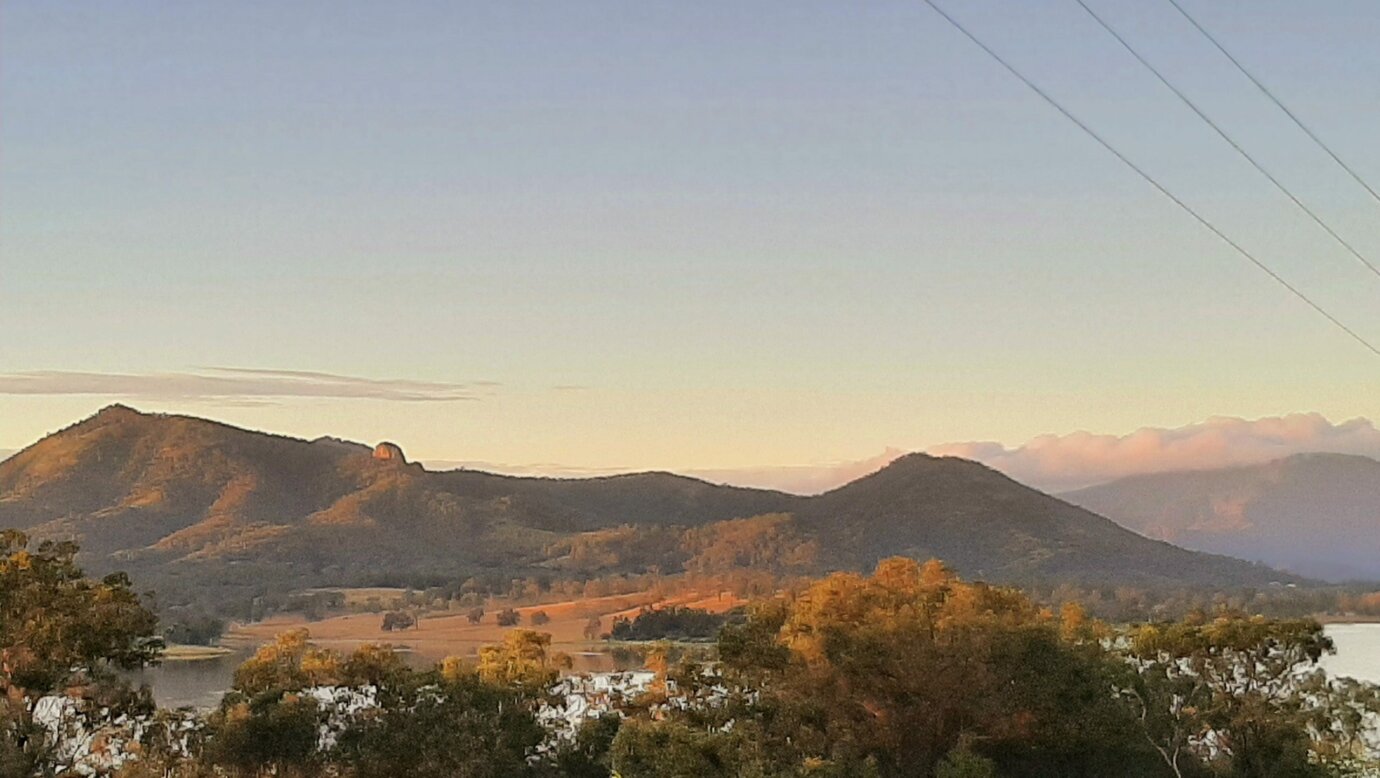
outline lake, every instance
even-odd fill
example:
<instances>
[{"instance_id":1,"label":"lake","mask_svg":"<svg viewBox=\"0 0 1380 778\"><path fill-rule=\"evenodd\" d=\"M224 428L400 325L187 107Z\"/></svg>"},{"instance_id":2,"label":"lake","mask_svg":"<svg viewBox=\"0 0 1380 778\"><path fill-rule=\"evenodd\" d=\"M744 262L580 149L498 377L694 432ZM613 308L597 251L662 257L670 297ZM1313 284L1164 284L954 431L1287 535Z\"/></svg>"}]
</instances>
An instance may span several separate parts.
<instances>
[{"instance_id":1,"label":"lake","mask_svg":"<svg viewBox=\"0 0 1380 778\"><path fill-rule=\"evenodd\" d=\"M1338 651L1335 655L1324 658L1322 665L1330 675L1346 676L1373 683L1380 683L1380 623L1360 623L1356 624L1331 624L1326 626L1326 632L1335 642Z\"/></svg>"},{"instance_id":2,"label":"lake","mask_svg":"<svg viewBox=\"0 0 1380 778\"><path fill-rule=\"evenodd\" d=\"M187 706L203 709L215 708L219 703L222 695L230 688L234 671L252 652L246 650L206 659L168 661L157 666L128 674L135 684L146 683L152 688L156 702L162 707L175 708Z\"/></svg>"},{"instance_id":3,"label":"lake","mask_svg":"<svg viewBox=\"0 0 1380 778\"><path fill-rule=\"evenodd\" d=\"M153 688L155 699L162 706L171 708L189 706L205 709L214 708L230 685L234 670L251 652L244 650L212 659L173 661L131 675L135 681L147 683ZM1330 675L1347 676L1374 683L1380 683L1380 623L1361 624L1330 624L1325 631L1336 643L1338 653L1323 660L1322 665ZM601 671L619 669L607 653L574 654L577 671ZM414 663L427 664L436 659L416 657Z\"/></svg>"},{"instance_id":4,"label":"lake","mask_svg":"<svg viewBox=\"0 0 1380 778\"><path fill-rule=\"evenodd\" d=\"M151 687L157 704L163 708L193 707L200 709L211 709L217 707L223 694L230 688L235 669L254 652L249 649L241 649L225 655L203 659L182 659L165 662L161 665L126 674L135 684L146 683ZM603 672L631 669L641 662L628 658L616 658L609 652L572 652L573 669L579 672ZM417 668L428 668L444 657L405 653L407 663Z\"/></svg>"}]
</instances>

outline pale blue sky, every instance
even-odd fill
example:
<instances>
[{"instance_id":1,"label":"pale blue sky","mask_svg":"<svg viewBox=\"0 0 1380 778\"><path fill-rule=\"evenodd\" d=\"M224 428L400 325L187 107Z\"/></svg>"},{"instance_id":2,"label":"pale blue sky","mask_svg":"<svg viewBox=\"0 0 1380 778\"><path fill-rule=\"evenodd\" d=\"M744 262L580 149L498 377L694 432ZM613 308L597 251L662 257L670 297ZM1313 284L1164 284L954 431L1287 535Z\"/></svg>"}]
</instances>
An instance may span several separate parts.
<instances>
[{"instance_id":1,"label":"pale blue sky","mask_svg":"<svg viewBox=\"0 0 1380 778\"><path fill-rule=\"evenodd\" d=\"M397 439L417 457L608 467L703 468L845 459L969 438L1015 443L1042 432L1124 432L1143 425L1175 426L1213 416L1319 411L1333 418L1380 415L1380 363L1224 248L917 2L833 3L78 2L9 0L0 10L0 374L49 371L42 383L1 380L0 448L16 448L109 402L195 413L292 434ZM1166 182L1360 331L1380 341L1380 282L1333 245L1154 81L1070 0L949 0L953 12ZM1182 0L1359 170L1380 183L1380 3ZM1161 0L1095 0L1094 5L1363 251L1380 259L1380 210ZM118 387L64 373L203 374L206 367L316 371L354 377L484 385L473 400L406 401L331 391L286 398L248 379L212 393L123 378Z\"/></svg>"}]
</instances>

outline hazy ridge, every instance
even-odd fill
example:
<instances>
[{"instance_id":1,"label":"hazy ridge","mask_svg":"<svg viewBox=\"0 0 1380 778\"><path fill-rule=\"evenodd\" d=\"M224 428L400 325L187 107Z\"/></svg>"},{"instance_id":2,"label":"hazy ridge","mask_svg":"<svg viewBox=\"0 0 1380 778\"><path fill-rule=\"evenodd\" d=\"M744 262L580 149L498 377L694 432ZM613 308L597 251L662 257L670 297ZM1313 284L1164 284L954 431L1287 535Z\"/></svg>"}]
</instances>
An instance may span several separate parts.
<instances>
[{"instance_id":1,"label":"hazy ridge","mask_svg":"<svg viewBox=\"0 0 1380 778\"><path fill-rule=\"evenodd\" d=\"M1259 465L1135 476L1064 494L1063 499L1106 516L1131 529L1190 548L1261 561L1306 575L1338 580L1355 578L1380 579L1380 462L1364 456L1336 454L1300 454Z\"/></svg>"}]
</instances>

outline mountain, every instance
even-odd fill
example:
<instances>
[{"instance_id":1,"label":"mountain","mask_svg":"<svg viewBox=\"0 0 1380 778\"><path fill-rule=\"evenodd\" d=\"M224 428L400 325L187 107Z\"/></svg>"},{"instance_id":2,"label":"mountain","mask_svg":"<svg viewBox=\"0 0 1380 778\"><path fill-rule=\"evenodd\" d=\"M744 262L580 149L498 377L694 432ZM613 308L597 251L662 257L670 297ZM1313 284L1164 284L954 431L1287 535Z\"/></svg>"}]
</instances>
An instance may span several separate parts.
<instances>
[{"instance_id":1,"label":"mountain","mask_svg":"<svg viewBox=\"0 0 1380 778\"><path fill-rule=\"evenodd\" d=\"M1303 454L1253 466L1135 476L1061 495L1063 499L1110 518L1137 532L1190 548L1259 561L1311 576L1335 580L1358 578L1380 580L1380 462L1363 456L1332 454Z\"/></svg>"},{"instance_id":2,"label":"mountain","mask_svg":"<svg viewBox=\"0 0 1380 778\"><path fill-rule=\"evenodd\" d=\"M40 441L0 464L0 527L18 527L41 537L74 537L83 545L85 562L96 573L119 568L161 591L198 589L249 593L311 586L444 579L465 575L593 575L690 565L682 534L691 529L722 558L773 561L723 544L750 544L782 531L812 549L810 569L867 568L885 555L939 556L967 575L1002 581L1060 580L1113 584L1263 585L1288 578L1261 566L1187 551L1128 532L1106 519L1026 487L974 461L911 454L872 475L814 498L722 485L660 472L581 479L514 477L467 470L433 472L406 461L401 450L389 444L371 447L330 438L308 441L256 432L192 417L149 414L116 405ZM729 521L765 514L790 514L788 525Z\"/></svg>"},{"instance_id":3,"label":"mountain","mask_svg":"<svg viewBox=\"0 0 1380 778\"><path fill-rule=\"evenodd\" d=\"M801 519L832 548L843 566L867 568L881 558L897 554L920 558L939 557L970 577L1015 582L1060 580L1085 582L1187 585L1254 585L1283 580L1278 572L1224 557L1192 552L1131 532L1099 515L1027 487L980 463L960 458L910 454L874 474L807 501L796 510Z\"/></svg>"}]
</instances>

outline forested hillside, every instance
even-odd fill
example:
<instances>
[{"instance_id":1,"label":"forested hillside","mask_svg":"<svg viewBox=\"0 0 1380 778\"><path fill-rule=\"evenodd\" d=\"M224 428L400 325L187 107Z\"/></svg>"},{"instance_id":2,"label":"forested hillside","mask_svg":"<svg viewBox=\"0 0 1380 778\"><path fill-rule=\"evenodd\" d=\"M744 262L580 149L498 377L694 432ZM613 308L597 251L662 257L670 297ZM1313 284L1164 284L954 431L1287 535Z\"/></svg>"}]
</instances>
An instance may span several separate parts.
<instances>
[{"instance_id":1,"label":"forested hillside","mask_svg":"<svg viewBox=\"0 0 1380 778\"><path fill-rule=\"evenodd\" d=\"M148 414L114 406L40 441L0 464L0 527L18 527L36 536L77 539L90 569L128 569L138 585L155 588L165 597L246 597L313 586L374 584L417 585L469 575L583 578L622 573L714 572L742 568L808 575L834 569L866 569L890 555L949 559L963 574L1001 582L1062 581L1089 584L1263 586L1286 578L1265 567L1187 551L1134 534L1093 513L1032 490L972 461L916 455L906 456L879 472L816 498L723 486L663 472L585 479L518 478L473 471L428 472L393 446L370 447L329 438L307 441L245 430L197 418Z\"/></svg>"}]
</instances>

